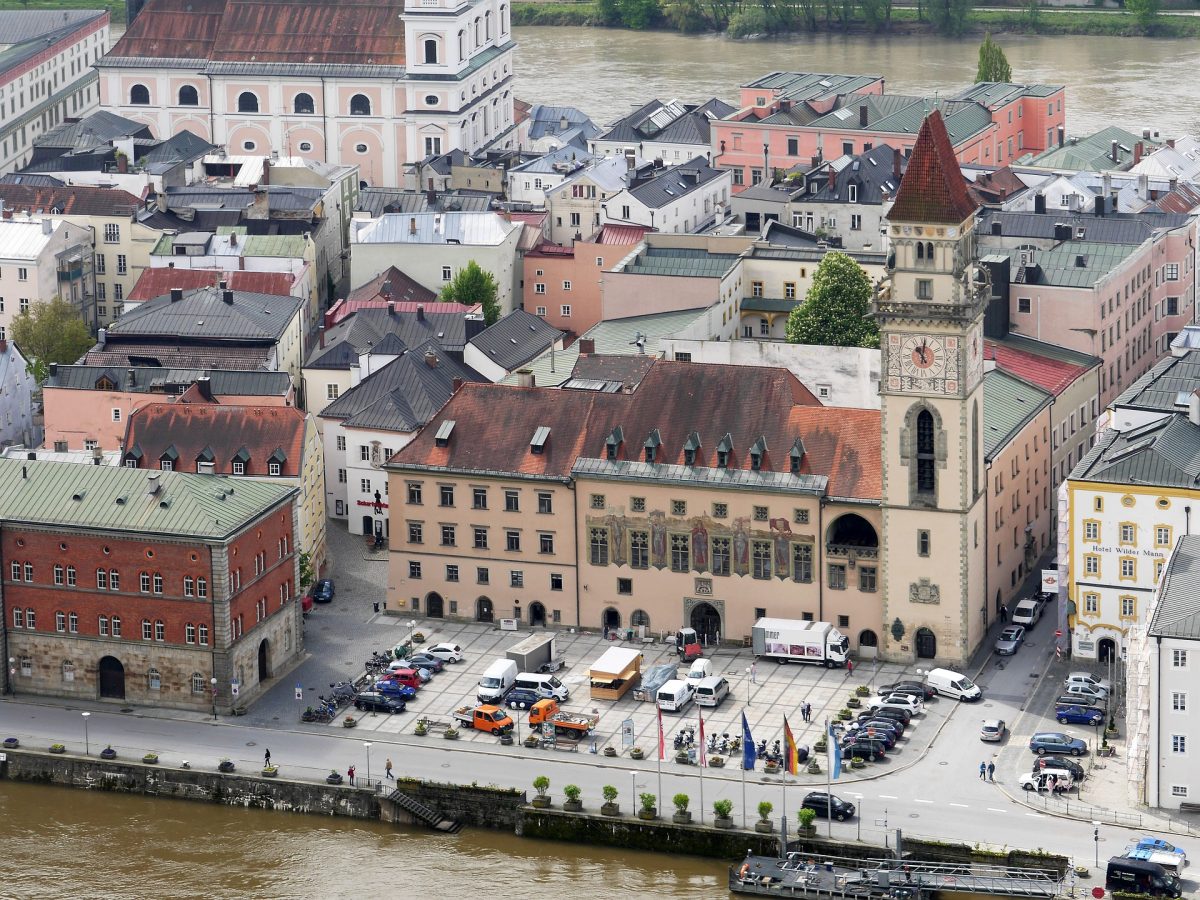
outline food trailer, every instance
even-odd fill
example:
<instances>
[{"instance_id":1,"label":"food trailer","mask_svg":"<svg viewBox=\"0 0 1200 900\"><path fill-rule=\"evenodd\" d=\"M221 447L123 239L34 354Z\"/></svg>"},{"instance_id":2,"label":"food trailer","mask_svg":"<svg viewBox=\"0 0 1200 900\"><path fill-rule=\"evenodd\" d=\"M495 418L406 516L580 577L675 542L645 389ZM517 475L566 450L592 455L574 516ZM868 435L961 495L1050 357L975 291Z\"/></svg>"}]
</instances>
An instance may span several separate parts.
<instances>
[{"instance_id":1,"label":"food trailer","mask_svg":"<svg viewBox=\"0 0 1200 900\"><path fill-rule=\"evenodd\" d=\"M617 700L640 683L642 655L638 650L618 647L609 647L592 665L589 672L591 691L590 697L594 699Z\"/></svg>"}]
</instances>

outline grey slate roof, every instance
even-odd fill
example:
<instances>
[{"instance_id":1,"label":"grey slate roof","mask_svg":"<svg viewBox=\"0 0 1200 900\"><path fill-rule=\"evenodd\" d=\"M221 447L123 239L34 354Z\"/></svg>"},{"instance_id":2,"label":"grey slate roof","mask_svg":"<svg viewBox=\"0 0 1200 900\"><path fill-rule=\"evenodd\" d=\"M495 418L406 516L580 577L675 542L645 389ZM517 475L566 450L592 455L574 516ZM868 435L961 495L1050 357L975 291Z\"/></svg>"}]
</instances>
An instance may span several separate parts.
<instances>
[{"instance_id":1,"label":"grey slate roof","mask_svg":"<svg viewBox=\"0 0 1200 900\"><path fill-rule=\"evenodd\" d=\"M1169 356L1161 360L1136 380L1114 401L1113 406L1168 413L1188 410L1188 396L1200 387L1200 350L1190 350L1182 356Z\"/></svg>"},{"instance_id":2,"label":"grey slate roof","mask_svg":"<svg viewBox=\"0 0 1200 900\"><path fill-rule=\"evenodd\" d=\"M435 194L434 203L430 205L427 191L408 191L385 188L366 188L359 191L357 211L367 211L373 218L391 212L407 214L435 211L485 211L491 207L491 194L441 191Z\"/></svg>"},{"instance_id":3,"label":"grey slate roof","mask_svg":"<svg viewBox=\"0 0 1200 900\"><path fill-rule=\"evenodd\" d=\"M610 478L628 482L692 485L698 483L711 487L745 491L825 494L828 484L828 476L811 474L792 475L788 472L760 471L738 468L723 468L652 463L633 460L612 461L598 458L578 458L572 467L571 475L598 478Z\"/></svg>"},{"instance_id":4,"label":"grey slate roof","mask_svg":"<svg viewBox=\"0 0 1200 900\"><path fill-rule=\"evenodd\" d=\"M391 313L386 309L362 309L325 331L321 345L313 349L304 368L345 369L358 362L359 354L370 353L398 354L432 340L446 352L461 354L467 342L467 316L461 313L436 312L436 303L420 313L398 311Z\"/></svg>"},{"instance_id":5,"label":"grey slate roof","mask_svg":"<svg viewBox=\"0 0 1200 900\"><path fill-rule=\"evenodd\" d=\"M538 356L566 335L541 318L520 309L516 309L471 339L470 344L486 355L491 361L510 372Z\"/></svg>"},{"instance_id":6,"label":"grey slate roof","mask_svg":"<svg viewBox=\"0 0 1200 900\"><path fill-rule=\"evenodd\" d=\"M1036 255L1036 265L1018 269L1012 284L1040 284L1077 288L1090 288L1104 279L1127 258L1139 249L1136 244L1110 243L1076 240L1068 240L1050 249L1038 251Z\"/></svg>"},{"instance_id":7,"label":"grey slate roof","mask_svg":"<svg viewBox=\"0 0 1200 900\"><path fill-rule=\"evenodd\" d=\"M550 106L542 104L534 104L530 110L528 135L531 140L537 140L546 136L563 136L565 141L569 135L581 132L585 140L597 136L601 131L586 114L574 107L566 106ZM562 123L565 118L568 128L562 129Z\"/></svg>"},{"instance_id":8,"label":"grey slate roof","mask_svg":"<svg viewBox=\"0 0 1200 900\"><path fill-rule=\"evenodd\" d=\"M54 44L103 15L102 10L68 10L58 8L49 10L0 10L0 42L8 46L0 53L0 73L5 73L19 66L44 51L47 46Z\"/></svg>"},{"instance_id":9,"label":"grey slate roof","mask_svg":"<svg viewBox=\"0 0 1200 900\"><path fill-rule=\"evenodd\" d=\"M1084 239L1091 242L1104 243L1141 244L1157 230L1174 228L1188 223L1192 217L1186 214L1173 214L1157 212L1127 213L1111 213L1105 216L1057 211L1043 214L1003 211L986 207L979 210L976 231L985 247L989 237L994 234L995 223L1000 223L1000 236L1025 237L1053 240L1055 224L1070 224L1075 235L1080 228L1084 229Z\"/></svg>"},{"instance_id":10,"label":"grey slate roof","mask_svg":"<svg viewBox=\"0 0 1200 900\"><path fill-rule=\"evenodd\" d=\"M1200 427L1191 423L1185 415L1173 415L1125 432L1106 431L1070 474L1071 480L1123 484L1140 484L1169 487L1194 488L1200 485Z\"/></svg>"},{"instance_id":11,"label":"grey slate roof","mask_svg":"<svg viewBox=\"0 0 1200 900\"><path fill-rule=\"evenodd\" d=\"M108 341L112 343L126 337L172 337L210 341L277 342L293 320L304 301L302 298L238 291L233 291L233 304L224 303L220 288L207 287L184 293L183 300L173 303L169 294L140 304L120 317L108 330Z\"/></svg>"},{"instance_id":12,"label":"grey slate roof","mask_svg":"<svg viewBox=\"0 0 1200 900\"><path fill-rule=\"evenodd\" d=\"M185 129L158 143L150 149L143 152L139 150L137 162L153 173L160 172L182 162L190 162L203 156L212 151L216 146Z\"/></svg>"},{"instance_id":13,"label":"grey slate roof","mask_svg":"<svg viewBox=\"0 0 1200 900\"><path fill-rule=\"evenodd\" d=\"M636 144L642 142L692 144L708 147L710 140L710 122L712 118L720 119L735 112L736 108L716 98L711 98L703 104L684 104L676 100L665 103L657 99L652 100L612 125L597 137L597 141Z\"/></svg>"},{"instance_id":14,"label":"grey slate roof","mask_svg":"<svg viewBox=\"0 0 1200 900\"><path fill-rule=\"evenodd\" d=\"M76 151L92 149L110 144L112 140L128 136L150 138L151 132L149 126L104 110L99 110L77 121L64 123L44 133L34 140L34 148L57 148Z\"/></svg>"},{"instance_id":15,"label":"grey slate roof","mask_svg":"<svg viewBox=\"0 0 1200 900\"><path fill-rule=\"evenodd\" d=\"M808 190L795 194L794 201L800 203L849 203L849 190L851 185L856 186L856 204L881 205L885 194L894 199L899 183L895 178L895 157L900 156L902 172L907 163L903 156L885 143L857 156L845 158L809 174L806 180ZM811 190L815 183L816 191Z\"/></svg>"},{"instance_id":16,"label":"grey slate roof","mask_svg":"<svg viewBox=\"0 0 1200 900\"><path fill-rule=\"evenodd\" d=\"M320 414L321 418L340 419L344 427L403 432L413 432L427 424L453 394L455 377L464 381L484 382L488 381L473 369L449 357L435 341L428 341L405 352L398 358L372 374L327 406ZM429 365L425 357L431 351L437 358L436 366Z\"/></svg>"},{"instance_id":17,"label":"grey slate roof","mask_svg":"<svg viewBox=\"0 0 1200 900\"><path fill-rule=\"evenodd\" d=\"M1164 574L1158 601L1148 624L1148 635L1155 637L1166 637L1190 640L1200 640L1200 535L1187 535L1180 538Z\"/></svg>"},{"instance_id":18,"label":"grey slate roof","mask_svg":"<svg viewBox=\"0 0 1200 900\"><path fill-rule=\"evenodd\" d=\"M649 208L657 209L668 205L727 173L727 170L719 170L710 166L704 157L698 156L687 162L676 166L661 169L651 180L629 188L629 194Z\"/></svg>"},{"instance_id":19,"label":"grey slate roof","mask_svg":"<svg viewBox=\"0 0 1200 900\"><path fill-rule=\"evenodd\" d=\"M258 371L203 369L182 369L162 367L125 367L77 365L58 365L55 373L50 375L45 382L46 387L74 390L96 390L97 382L106 377L120 390L132 393L161 393L169 395L181 393L201 378L208 378L213 394L220 395L264 396L285 396L291 388L291 377L285 371Z\"/></svg>"},{"instance_id":20,"label":"grey slate roof","mask_svg":"<svg viewBox=\"0 0 1200 900\"><path fill-rule=\"evenodd\" d=\"M0 518L9 524L39 523L121 532L223 540L269 509L297 492L295 488L264 481L166 471L152 471L160 486L157 494L150 494L147 471L115 466L74 465L40 460L0 459Z\"/></svg>"},{"instance_id":21,"label":"grey slate roof","mask_svg":"<svg viewBox=\"0 0 1200 900\"><path fill-rule=\"evenodd\" d=\"M560 174L565 176L594 163L597 157L573 145L567 145L534 158L510 169L510 174ZM554 169L556 165L560 166L565 165L573 167L568 173Z\"/></svg>"}]
</instances>

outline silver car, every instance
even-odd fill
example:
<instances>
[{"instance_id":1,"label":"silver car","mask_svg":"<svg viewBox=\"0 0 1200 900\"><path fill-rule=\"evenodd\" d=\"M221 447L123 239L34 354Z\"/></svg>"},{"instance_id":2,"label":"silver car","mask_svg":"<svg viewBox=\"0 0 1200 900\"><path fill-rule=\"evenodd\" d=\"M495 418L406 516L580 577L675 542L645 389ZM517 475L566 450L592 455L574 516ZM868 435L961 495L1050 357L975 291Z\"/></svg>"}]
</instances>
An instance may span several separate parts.
<instances>
[{"instance_id":1,"label":"silver car","mask_svg":"<svg viewBox=\"0 0 1200 900\"><path fill-rule=\"evenodd\" d=\"M994 646L995 652L1000 655L1014 655L1022 644L1025 632L1024 627L1019 625L1010 625L1003 630L996 640Z\"/></svg>"},{"instance_id":2,"label":"silver car","mask_svg":"<svg viewBox=\"0 0 1200 900\"><path fill-rule=\"evenodd\" d=\"M999 719L989 719L982 722L980 736L981 741L988 742L1001 742L1007 732L1006 721Z\"/></svg>"}]
</instances>

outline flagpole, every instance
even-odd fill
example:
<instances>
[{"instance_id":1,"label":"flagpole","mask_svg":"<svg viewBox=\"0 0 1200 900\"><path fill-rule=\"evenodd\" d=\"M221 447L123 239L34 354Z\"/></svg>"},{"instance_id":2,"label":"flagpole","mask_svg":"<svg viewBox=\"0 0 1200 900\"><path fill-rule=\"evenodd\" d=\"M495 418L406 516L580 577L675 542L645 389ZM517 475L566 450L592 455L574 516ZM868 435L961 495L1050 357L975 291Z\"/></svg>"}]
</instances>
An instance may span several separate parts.
<instances>
[{"instance_id":1,"label":"flagpole","mask_svg":"<svg viewBox=\"0 0 1200 900\"><path fill-rule=\"evenodd\" d=\"M743 818L743 828L747 828L747 816L746 793L746 780L745 775L746 769L744 757L740 764L742 772L742 796Z\"/></svg>"},{"instance_id":2,"label":"flagpole","mask_svg":"<svg viewBox=\"0 0 1200 900\"><path fill-rule=\"evenodd\" d=\"M700 791L700 824L704 825L704 800L703 777L703 773L705 766L701 764L700 769L699 785Z\"/></svg>"},{"instance_id":3,"label":"flagpole","mask_svg":"<svg viewBox=\"0 0 1200 900\"><path fill-rule=\"evenodd\" d=\"M835 750L832 743L834 739L830 732L829 720L827 717L824 724L825 738L827 745L826 776L827 774L827 803L832 803L831 776L833 754ZM832 810L827 808L827 834L830 839L832 838Z\"/></svg>"},{"instance_id":4,"label":"flagpole","mask_svg":"<svg viewBox=\"0 0 1200 900\"><path fill-rule=\"evenodd\" d=\"M659 809L663 810L662 801L663 800L662 793L661 767L662 757L662 753L660 753L657 763L658 796Z\"/></svg>"}]
</instances>

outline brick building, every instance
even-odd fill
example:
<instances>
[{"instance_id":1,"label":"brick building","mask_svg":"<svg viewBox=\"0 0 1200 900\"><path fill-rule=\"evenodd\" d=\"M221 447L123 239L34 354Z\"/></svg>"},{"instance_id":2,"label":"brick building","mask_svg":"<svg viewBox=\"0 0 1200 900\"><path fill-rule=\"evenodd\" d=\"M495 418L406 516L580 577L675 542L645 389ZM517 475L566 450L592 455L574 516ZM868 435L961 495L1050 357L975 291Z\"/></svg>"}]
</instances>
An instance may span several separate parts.
<instances>
[{"instance_id":1,"label":"brick building","mask_svg":"<svg viewBox=\"0 0 1200 900\"><path fill-rule=\"evenodd\" d=\"M217 476L0 459L0 552L3 558L0 638L8 661L6 693L106 700L198 710L225 708L254 699L267 679L302 652L301 604L295 602L298 571L295 489L286 486Z\"/></svg>"}]
</instances>

